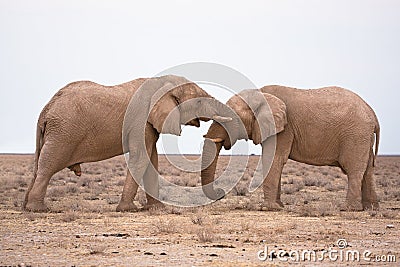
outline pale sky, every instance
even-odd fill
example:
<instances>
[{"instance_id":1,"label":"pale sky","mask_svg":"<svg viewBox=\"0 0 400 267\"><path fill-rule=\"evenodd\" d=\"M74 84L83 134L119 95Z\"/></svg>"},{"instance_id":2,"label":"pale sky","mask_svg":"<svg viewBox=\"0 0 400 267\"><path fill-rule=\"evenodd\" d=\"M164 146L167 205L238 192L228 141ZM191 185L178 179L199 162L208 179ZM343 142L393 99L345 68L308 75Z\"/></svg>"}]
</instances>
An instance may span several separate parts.
<instances>
[{"instance_id":1,"label":"pale sky","mask_svg":"<svg viewBox=\"0 0 400 267\"><path fill-rule=\"evenodd\" d=\"M376 0L273 1L110 1L71 0L67 1L14 1L0 0L0 117L1 121L0 142L0 153L34 153L36 122L41 109L58 90L70 82L80 80L90 80L107 85L118 84L141 77L150 77L170 67L189 62L211 62L226 65L244 74L258 87L270 84L278 84L302 88L314 88L335 85L351 89L365 99L376 112L381 124L381 139L380 154L400 154L400 129L398 116L400 108L400 1ZM179 147L183 153L198 153L201 145L202 136L207 130L207 125L203 123L202 129L185 130L179 140ZM251 148L252 152L259 152L259 148Z\"/></svg>"}]
</instances>

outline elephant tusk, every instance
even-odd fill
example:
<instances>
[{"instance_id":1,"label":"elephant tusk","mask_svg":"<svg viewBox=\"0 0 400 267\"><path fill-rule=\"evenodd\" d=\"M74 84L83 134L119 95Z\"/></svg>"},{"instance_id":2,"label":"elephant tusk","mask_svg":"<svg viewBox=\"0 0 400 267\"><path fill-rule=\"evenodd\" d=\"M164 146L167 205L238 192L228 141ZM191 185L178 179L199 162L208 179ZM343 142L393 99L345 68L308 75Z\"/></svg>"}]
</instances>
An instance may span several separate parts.
<instances>
[{"instance_id":1,"label":"elephant tusk","mask_svg":"<svg viewBox=\"0 0 400 267\"><path fill-rule=\"evenodd\" d=\"M221 138L211 138L208 140L210 140L215 143L219 143L223 141L223 139Z\"/></svg>"},{"instance_id":2,"label":"elephant tusk","mask_svg":"<svg viewBox=\"0 0 400 267\"><path fill-rule=\"evenodd\" d=\"M230 117L224 117L217 115L215 115L211 118L214 120L218 122L227 122L232 121L232 118Z\"/></svg>"}]
</instances>

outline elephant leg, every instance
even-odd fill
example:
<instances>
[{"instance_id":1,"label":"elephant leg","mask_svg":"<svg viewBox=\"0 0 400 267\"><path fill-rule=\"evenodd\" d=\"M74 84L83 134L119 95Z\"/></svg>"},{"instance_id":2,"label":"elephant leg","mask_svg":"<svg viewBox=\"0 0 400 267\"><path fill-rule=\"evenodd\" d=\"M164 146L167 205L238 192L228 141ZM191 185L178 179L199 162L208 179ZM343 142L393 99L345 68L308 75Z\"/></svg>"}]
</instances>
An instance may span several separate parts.
<instances>
[{"instance_id":1,"label":"elephant leg","mask_svg":"<svg viewBox=\"0 0 400 267\"><path fill-rule=\"evenodd\" d=\"M150 158L150 163L147 168L144 174L143 179L143 183L147 199L147 203L144 207L144 209L148 209L152 207L161 207L165 206L159 201L159 188L158 165L158 154L156 146L156 143L158 139L158 134L153 128L146 124L146 128L145 132L146 136L145 141L146 146L147 154Z\"/></svg>"},{"instance_id":2,"label":"elephant leg","mask_svg":"<svg viewBox=\"0 0 400 267\"><path fill-rule=\"evenodd\" d=\"M281 189L281 176L283 167L287 161L289 155L292 142L291 136L289 132L284 132L275 137L271 137L264 141L262 145L263 175L266 177L263 183L264 200L262 206L262 210L272 211L276 210L280 210L283 208L283 204L280 199ZM271 151L275 151L275 154L271 153ZM275 139L276 141L276 151L275 148ZM270 169L267 168L270 166Z\"/></svg>"},{"instance_id":3,"label":"elephant leg","mask_svg":"<svg viewBox=\"0 0 400 267\"><path fill-rule=\"evenodd\" d=\"M375 183L373 175L374 171L373 160L373 156L372 151L371 151L369 160L366 172L364 174L362 182L362 201L363 209L365 210L369 209L371 210L375 210L379 209L379 204L377 199L377 195L375 189Z\"/></svg>"},{"instance_id":4,"label":"elephant leg","mask_svg":"<svg viewBox=\"0 0 400 267\"><path fill-rule=\"evenodd\" d=\"M40 155L38 161L38 166L36 174L36 177L33 178L26 194L24 204L24 209L28 211L43 212L48 211L48 209L44 202L44 200L49 182L51 178L54 174L62 169L67 166L65 159L65 155L68 155L68 151L54 153L54 151L60 150L55 147L50 145L47 143L42 147Z\"/></svg>"},{"instance_id":5,"label":"elephant leg","mask_svg":"<svg viewBox=\"0 0 400 267\"><path fill-rule=\"evenodd\" d=\"M126 178L121 199L116 209L116 211L122 212L126 212L137 211L138 209L134 203L133 202L134 199L136 195L138 189L138 185L137 183L132 176L128 168Z\"/></svg>"},{"instance_id":6,"label":"elephant leg","mask_svg":"<svg viewBox=\"0 0 400 267\"><path fill-rule=\"evenodd\" d=\"M158 163L158 157L156 148L156 144L158 137L158 133L148 124L146 124L145 133L145 149L136 149L137 144L133 143L131 145L128 165L135 164L131 167L137 168L138 173L136 178L139 182L143 177L143 182L148 202L153 205L160 203L154 198L158 198L159 187L158 184L158 175L157 171ZM132 176L129 170L128 171L127 178L125 182L121 200L117 207L117 211L135 211L137 209L133 202L137 192L138 184ZM138 147L140 147L139 143Z\"/></svg>"},{"instance_id":7,"label":"elephant leg","mask_svg":"<svg viewBox=\"0 0 400 267\"><path fill-rule=\"evenodd\" d=\"M268 174L263 183L264 200L262 204L262 210L270 211L279 210L283 209L283 204L280 199L280 189L281 185L280 184L282 171L284 163L279 159L274 159L273 163L270 169Z\"/></svg>"},{"instance_id":8,"label":"elephant leg","mask_svg":"<svg viewBox=\"0 0 400 267\"><path fill-rule=\"evenodd\" d=\"M342 152L339 158L339 163L344 170L347 174L348 178L348 188L346 198L346 205L345 210L358 211L363 210L362 199L362 188L363 178L366 172L369 160L370 160L370 145L366 144L361 137L356 139L348 140L342 145L347 149Z\"/></svg>"},{"instance_id":9,"label":"elephant leg","mask_svg":"<svg viewBox=\"0 0 400 267\"><path fill-rule=\"evenodd\" d=\"M144 176L143 182L144 184L145 191L146 193L147 203L144 208L145 209L149 209L153 207L164 207L163 203L159 201L159 188L158 165L158 155L155 143L154 142L153 147L153 148L151 152L151 163L148 167Z\"/></svg>"},{"instance_id":10,"label":"elephant leg","mask_svg":"<svg viewBox=\"0 0 400 267\"><path fill-rule=\"evenodd\" d=\"M357 171L358 172L354 172L348 173L348 189L346 198L347 210L354 211L359 211L363 210L362 204L361 189L363 176L363 172Z\"/></svg>"},{"instance_id":11,"label":"elephant leg","mask_svg":"<svg viewBox=\"0 0 400 267\"><path fill-rule=\"evenodd\" d=\"M24 206L24 209L28 211L40 212L44 212L49 210L44 202L44 200L49 182L51 178L55 172L51 171L48 169L38 169L36 178L32 182L31 188L26 194L26 198Z\"/></svg>"}]
</instances>

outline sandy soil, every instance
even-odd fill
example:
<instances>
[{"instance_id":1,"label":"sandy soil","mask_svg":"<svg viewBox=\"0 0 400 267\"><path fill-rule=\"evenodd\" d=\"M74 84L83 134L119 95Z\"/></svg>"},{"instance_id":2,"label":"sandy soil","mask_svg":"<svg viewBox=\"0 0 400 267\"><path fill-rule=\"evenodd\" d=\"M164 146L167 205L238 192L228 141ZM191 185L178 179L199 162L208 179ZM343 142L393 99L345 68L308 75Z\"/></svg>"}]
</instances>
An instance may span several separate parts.
<instances>
[{"instance_id":1,"label":"sandy soil","mask_svg":"<svg viewBox=\"0 0 400 267\"><path fill-rule=\"evenodd\" d=\"M169 266L254 266L285 265L284 259L294 263L288 256L295 256L304 252L315 253L319 259L324 254L323 265L353 264L376 265L376 260L385 260L384 265L397 265L400 261L400 157L379 157L375 177L381 207L379 211L350 212L340 211L339 207L345 198L347 183L345 177L338 168L309 166L291 161L285 166L282 181L282 199L286 208L279 212L264 212L257 209L262 200L262 189L250 194L246 189L258 160L257 156L250 157L250 163L240 183L222 200L204 207L190 208L167 207L163 209L125 213L114 212L121 194L126 170L123 156L96 163L84 164L82 177L77 177L67 169L58 173L52 178L47 193L46 202L52 211L48 213L29 213L21 210L24 194L32 176L33 155L0 155L0 266ZM180 171L172 167L164 157L160 156L160 173L174 183L186 186L199 186L199 175ZM257 258L266 246L272 257L263 261ZM145 196L141 190L134 202L139 206L145 204ZM360 262L352 261L351 251L360 252ZM218 172L222 172L226 156L219 161ZM314 265L319 262L304 260L299 265ZM280 254L272 251L284 250ZM350 255L350 260L346 261L346 255ZM338 243L338 239L346 239Z\"/></svg>"}]
</instances>

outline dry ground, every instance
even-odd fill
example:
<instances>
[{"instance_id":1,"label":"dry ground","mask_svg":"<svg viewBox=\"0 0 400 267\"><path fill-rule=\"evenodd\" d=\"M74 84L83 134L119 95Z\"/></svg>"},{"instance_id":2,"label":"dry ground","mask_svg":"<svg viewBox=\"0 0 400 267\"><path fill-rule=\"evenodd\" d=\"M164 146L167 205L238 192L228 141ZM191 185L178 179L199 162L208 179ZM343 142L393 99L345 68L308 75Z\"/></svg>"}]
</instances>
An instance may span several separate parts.
<instances>
[{"instance_id":1,"label":"dry ground","mask_svg":"<svg viewBox=\"0 0 400 267\"><path fill-rule=\"evenodd\" d=\"M250 194L247 190L247 185L258 160L258 156L252 156L242 180L226 198L206 207L194 208L167 207L161 210L142 211L134 213L114 213L121 194L126 171L124 157L117 157L103 162L84 164L82 177L77 177L66 168L52 178L45 200L52 211L48 213L28 213L21 210L24 194L32 176L33 155L0 155L0 265L15 266L156 266L160 265L207 266L264 266L284 263L276 258L260 261L256 254L267 245L269 250L302 251L311 250L321 256L323 250L337 250L344 255L350 250L357 250L362 253L368 249L372 254L368 257L395 255L397 263L385 263L380 265L396 265L400 260L400 157L379 157L376 172L377 191L381 202L380 211L350 212L339 211L338 206L345 200L346 178L338 168L309 166L290 161L285 167L282 180L282 199L286 208L279 212L263 212L258 210L258 205L262 200L262 189ZM164 156L160 156L160 173L174 183L186 186L195 186L199 184L199 174L184 173L170 166ZM355 264L353 261L330 261L326 255L323 265ZM135 202L139 207L145 203L144 192L139 192ZM337 244L337 239L346 239L347 247L341 250ZM365 261L361 253L361 259L357 264L372 265L377 263ZM316 264L315 262L303 261L299 265ZM222 171L224 164L218 164L218 172ZM226 155L219 163L228 160Z\"/></svg>"}]
</instances>

